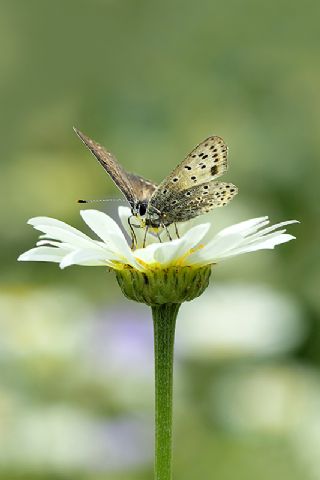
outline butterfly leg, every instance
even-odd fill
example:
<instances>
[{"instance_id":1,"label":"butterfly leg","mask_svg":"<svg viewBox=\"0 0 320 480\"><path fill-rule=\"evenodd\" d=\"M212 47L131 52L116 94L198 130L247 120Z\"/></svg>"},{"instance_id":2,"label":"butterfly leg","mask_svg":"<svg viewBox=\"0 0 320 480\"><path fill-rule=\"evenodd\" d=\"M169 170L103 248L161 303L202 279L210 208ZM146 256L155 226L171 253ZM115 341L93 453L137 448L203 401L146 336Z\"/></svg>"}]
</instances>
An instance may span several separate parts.
<instances>
[{"instance_id":1,"label":"butterfly leg","mask_svg":"<svg viewBox=\"0 0 320 480\"><path fill-rule=\"evenodd\" d=\"M172 236L171 238L170 232L167 226L164 226L168 237L171 242L172 240Z\"/></svg>"},{"instance_id":2,"label":"butterfly leg","mask_svg":"<svg viewBox=\"0 0 320 480\"><path fill-rule=\"evenodd\" d=\"M178 230L177 225L178 224L174 223L176 236L179 240L180 236Z\"/></svg>"},{"instance_id":3,"label":"butterfly leg","mask_svg":"<svg viewBox=\"0 0 320 480\"><path fill-rule=\"evenodd\" d=\"M137 238L134 230L130 220L131 219L133 215L132 214L129 218L128 216L128 223L131 233L131 249L133 250L137 245Z\"/></svg>"},{"instance_id":4,"label":"butterfly leg","mask_svg":"<svg viewBox=\"0 0 320 480\"><path fill-rule=\"evenodd\" d=\"M145 228L145 232L143 242L143 247L144 249L146 245L146 241L148 230L149 230L149 226L147 225Z\"/></svg>"},{"instance_id":5,"label":"butterfly leg","mask_svg":"<svg viewBox=\"0 0 320 480\"><path fill-rule=\"evenodd\" d=\"M158 238L159 242L159 243L163 243L162 242L159 230L158 230L156 234Z\"/></svg>"}]
</instances>

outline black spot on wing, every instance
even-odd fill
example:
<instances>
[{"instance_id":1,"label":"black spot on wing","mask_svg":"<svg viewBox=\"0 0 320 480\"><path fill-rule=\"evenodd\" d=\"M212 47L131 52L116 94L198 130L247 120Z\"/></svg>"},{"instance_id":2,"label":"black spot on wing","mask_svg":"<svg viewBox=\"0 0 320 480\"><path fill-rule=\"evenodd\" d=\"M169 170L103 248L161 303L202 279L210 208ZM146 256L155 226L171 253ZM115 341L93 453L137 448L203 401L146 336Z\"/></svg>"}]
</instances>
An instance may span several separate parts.
<instances>
[{"instance_id":1,"label":"black spot on wing","mask_svg":"<svg viewBox=\"0 0 320 480\"><path fill-rule=\"evenodd\" d=\"M216 175L218 172L218 167L219 166L215 165L211 167L210 171L212 176Z\"/></svg>"}]
</instances>

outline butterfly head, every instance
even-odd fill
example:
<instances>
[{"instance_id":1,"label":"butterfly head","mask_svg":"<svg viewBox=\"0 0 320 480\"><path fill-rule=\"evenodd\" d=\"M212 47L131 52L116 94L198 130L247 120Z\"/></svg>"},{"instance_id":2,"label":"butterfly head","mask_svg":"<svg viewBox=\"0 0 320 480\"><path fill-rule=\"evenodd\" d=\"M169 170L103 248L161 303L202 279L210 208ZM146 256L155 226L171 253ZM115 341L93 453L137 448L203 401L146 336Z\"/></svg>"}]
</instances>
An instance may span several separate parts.
<instances>
[{"instance_id":1,"label":"butterfly head","mask_svg":"<svg viewBox=\"0 0 320 480\"><path fill-rule=\"evenodd\" d=\"M142 201L130 202L131 210L132 215L136 217L141 217L143 218L146 214L148 206L148 201L144 200Z\"/></svg>"}]
</instances>

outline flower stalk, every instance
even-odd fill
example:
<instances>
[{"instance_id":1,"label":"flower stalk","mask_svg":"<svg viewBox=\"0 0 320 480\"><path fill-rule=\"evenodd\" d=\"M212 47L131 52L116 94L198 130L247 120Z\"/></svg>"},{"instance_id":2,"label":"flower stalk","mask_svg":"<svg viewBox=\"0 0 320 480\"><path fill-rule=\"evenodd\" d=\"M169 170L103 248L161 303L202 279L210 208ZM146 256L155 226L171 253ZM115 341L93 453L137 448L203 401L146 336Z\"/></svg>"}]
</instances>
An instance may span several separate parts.
<instances>
[{"instance_id":1,"label":"flower stalk","mask_svg":"<svg viewBox=\"0 0 320 480\"><path fill-rule=\"evenodd\" d=\"M162 304L164 305L153 306L152 310L154 330L154 347L155 369L155 480L171 480L172 476L172 399L173 383L174 343L176 319L179 310L180 304Z\"/></svg>"}]
</instances>

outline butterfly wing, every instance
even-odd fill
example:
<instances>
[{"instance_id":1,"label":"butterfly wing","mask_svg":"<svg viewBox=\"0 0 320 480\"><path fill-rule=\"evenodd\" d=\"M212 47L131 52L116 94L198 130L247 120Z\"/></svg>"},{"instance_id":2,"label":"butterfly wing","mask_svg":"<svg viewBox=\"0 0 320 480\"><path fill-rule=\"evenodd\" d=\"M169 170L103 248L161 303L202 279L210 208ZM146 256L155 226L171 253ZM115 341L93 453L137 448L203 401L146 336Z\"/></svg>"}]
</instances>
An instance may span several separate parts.
<instances>
[{"instance_id":1,"label":"butterfly wing","mask_svg":"<svg viewBox=\"0 0 320 480\"><path fill-rule=\"evenodd\" d=\"M164 196L167 192L163 192L167 186L171 189L180 191L186 188L204 183L216 179L227 171L228 164L227 161L227 147L222 138L215 136L210 136L202 142L174 169L172 173L161 182L162 192Z\"/></svg>"},{"instance_id":2,"label":"butterfly wing","mask_svg":"<svg viewBox=\"0 0 320 480\"><path fill-rule=\"evenodd\" d=\"M167 224L176 222L183 221L201 214L214 207L221 206L226 203L235 195L237 191L235 185L223 183L219 184L213 181L226 172L228 167L227 156L227 147L222 138L217 136L211 136L206 139L197 146L173 171L170 175L163 180L153 194L150 200L147 216L152 217L152 212L157 211L165 215ZM225 189L226 193L222 193Z\"/></svg>"},{"instance_id":3,"label":"butterfly wing","mask_svg":"<svg viewBox=\"0 0 320 480\"><path fill-rule=\"evenodd\" d=\"M210 182L195 186L188 189L176 193L169 197L168 202L161 211L163 223L165 225L169 225L173 223L183 222L208 212L215 208L227 205L234 197L238 192L237 187L231 183L221 182Z\"/></svg>"},{"instance_id":4,"label":"butterfly wing","mask_svg":"<svg viewBox=\"0 0 320 480\"><path fill-rule=\"evenodd\" d=\"M129 178L134 191L140 203L148 203L157 186L156 184L140 176L130 173L128 173Z\"/></svg>"},{"instance_id":5,"label":"butterfly wing","mask_svg":"<svg viewBox=\"0 0 320 480\"><path fill-rule=\"evenodd\" d=\"M108 152L105 148L75 128L74 129L75 132L81 140L96 158L112 179L116 185L126 198L131 205L137 204L138 199L132 184L132 175L125 171L123 167L121 166L112 153Z\"/></svg>"}]
</instances>

